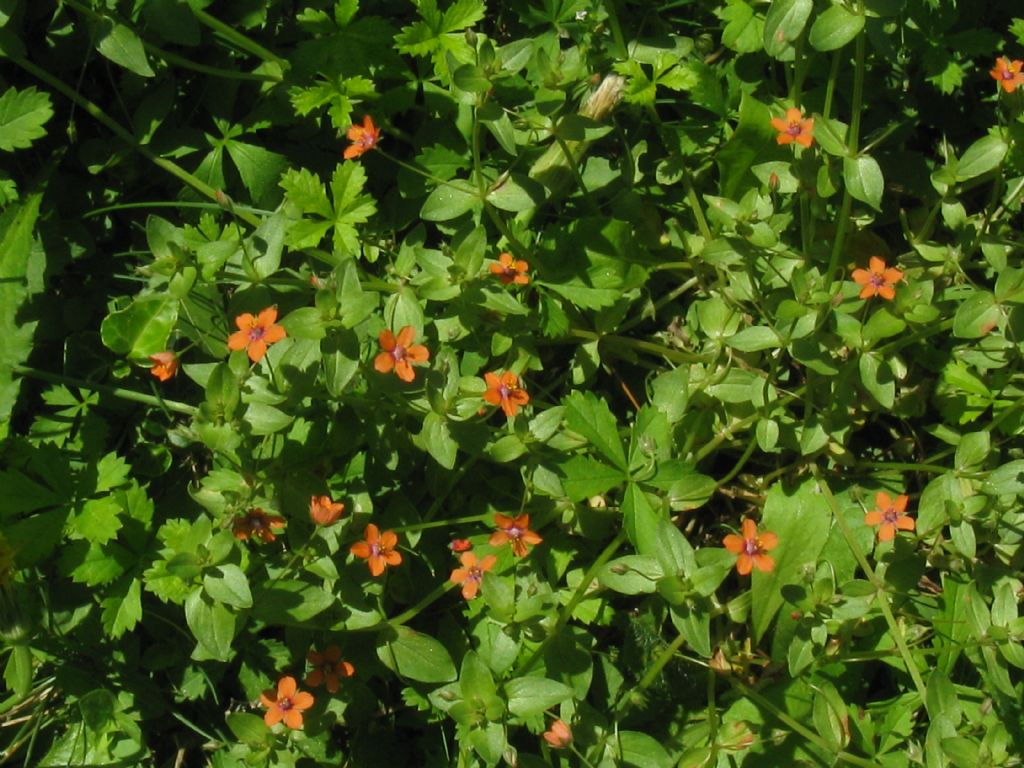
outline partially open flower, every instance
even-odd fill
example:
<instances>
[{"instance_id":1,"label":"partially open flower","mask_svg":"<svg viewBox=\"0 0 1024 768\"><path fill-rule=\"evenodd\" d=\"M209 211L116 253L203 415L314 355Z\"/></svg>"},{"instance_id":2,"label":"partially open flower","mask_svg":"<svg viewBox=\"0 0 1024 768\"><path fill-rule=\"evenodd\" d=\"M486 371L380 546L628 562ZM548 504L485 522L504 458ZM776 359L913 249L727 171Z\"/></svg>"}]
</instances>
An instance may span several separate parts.
<instances>
[{"instance_id":1,"label":"partially open flower","mask_svg":"<svg viewBox=\"0 0 1024 768\"><path fill-rule=\"evenodd\" d=\"M163 382L172 378L177 372L179 368L179 361L177 355L172 351L162 351L149 356L149 359L153 364L149 372L160 381Z\"/></svg>"},{"instance_id":2,"label":"partially open flower","mask_svg":"<svg viewBox=\"0 0 1024 768\"><path fill-rule=\"evenodd\" d=\"M260 697L261 704L268 708L264 716L264 721L268 727L272 727L278 723L283 721L286 727L293 729L302 728L303 722L302 712L313 706L315 699L310 693L297 690L297 684L295 678L290 676L284 676L278 682L276 692L272 690L263 692Z\"/></svg>"},{"instance_id":3,"label":"partially open flower","mask_svg":"<svg viewBox=\"0 0 1024 768\"><path fill-rule=\"evenodd\" d=\"M549 729L542 734L545 741L554 749L566 749L572 744L573 738L570 727L561 719L554 720Z\"/></svg>"},{"instance_id":4,"label":"partially open flower","mask_svg":"<svg viewBox=\"0 0 1024 768\"><path fill-rule=\"evenodd\" d=\"M337 521L343 513L345 508L345 504L338 502L333 502L329 496L317 496L313 495L310 501L310 515L312 519L317 525L326 526L330 525Z\"/></svg>"},{"instance_id":5,"label":"partially open flower","mask_svg":"<svg viewBox=\"0 0 1024 768\"><path fill-rule=\"evenodd\" d=\"M345 160L353 159L375 148L380 138L380 131L375 125L371 115L365 115L362 125L353 123L347 131L347 138L353 143L344 150L343 156Z\"/></svg>"}]
</instances>

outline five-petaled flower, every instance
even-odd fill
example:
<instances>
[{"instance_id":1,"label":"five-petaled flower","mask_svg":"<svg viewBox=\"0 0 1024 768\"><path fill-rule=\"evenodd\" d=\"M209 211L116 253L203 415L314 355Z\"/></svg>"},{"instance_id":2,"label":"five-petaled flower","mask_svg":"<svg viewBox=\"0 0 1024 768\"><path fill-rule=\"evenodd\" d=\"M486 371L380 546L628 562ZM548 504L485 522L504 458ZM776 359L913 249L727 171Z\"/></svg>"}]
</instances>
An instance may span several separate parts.
<instances>
[{"instance_id":1,"label":"five-petaled flower","mask_svg":"<svg viewBox=\"0 0 1024 768\"><path fill-rule=\"evenodd\" d=\"M995 79L1006 93L1011 93L1024 83L1024 61L1018 60L1010 60L1004 56L997 59L993 68L990 72L991 77Z\"/></svg>"},{"instance_id":2,"label":"five-petaled flower","mask_svg":"<svg viewBox=\"0 0 1024 768\"><path fill-rule=\"evenodd\" d=\"M362 125L353 123L347 131L347 138L353 143L344 150L343 157L347 160L355 158L375 148L380 138L380 131L375 125L370 115L365 115Z\"/></svg>"},{"instance_id":3,"label":"five-petaled flower","mask_svg":"<svg viewBox=\"0 0 1024 768\"><path fill-rule=\"evenodd\" d=\"M879 526L878 537L880 541L891 541L895 536L897 529L910 531L915 529L915 523L914 519L905 514L909 496L899 494L894 500L886 492L877 492L875 499L876 509L865 514L865 524L872 526Z\"/></svg>"},{"instance_id":4,"label":"five-petaled flower","mask_svg":"<svg viewBox=\"0 0 1024 768\"><path fill-rule=\"evenodd\" d=\"M287 335L283 327L276 324L277 316L277 307L269 307L255 315L248 313L243 313L236 317L235 322L239 330L228 337L228 349L233 350L240 350L245 349L250 360L255 363L260 361L267 352L268 345L275 343L284 339Z\"/></svg>"},{"instance_id":5,"label":"five-petaled flower","mask_svg":"<svg viewBox=\"0 0 1024 768\"><path fill-rule=\"evenodd\" d=\"M865 299L877 295L887 300L892 300L895 296L895 285L903 279L903 272L893 267L888 267L885 261L880 257L872 256L869 261L869 269L855 269L851 276L856 283L862 286L860 298Z\"/></svg>"},{"instance_id":6,"label":"five-petaled flower","mask_svg":"<svg viewBox=\"0 0 1024 768\"><path fill-rule=\"evenodd\" d=\"M571 729L562 719L557 719L551 723L550 728L542 734L545 741L554 749L564 749L569 747L573 740Z\"/></svg>"},{"instance_id":7,"label":"five-petaled flower","mask_svg":"<svg viewBox=\"0 0 1024 768\"><path fill-rule=\"evenodd\" d=\"M491 535L488 542L490 546L498 547L510 542L514 556L521 557L527 554L529 545L535 545L542 542L542 537L529 529L530 519L528 513L514 517L498 513L495 516L495 524L499 529Z\"/></svg>"},{"instance_id":8,"label":"five-petaled flower","mask_svg":"<svg viewBox=\"0 0 1024 768\"><path fill-rule=\"evenodd\" d=\"M304 681L307 686L318 687L325 684L328 691L333 694L338 691L340 677L352 677L355 672L354 666L350 663L341 659L341 649L335 645L330 645L321 653L311 649L307 655L307 659L312 666Z\"/></svg>"},{"instance_id":9,"label":"five-petaled flower","mask_svg":"<svg viewBox=\"0 0 1024 768\"><path fill-rule=\"evenodd\" d=\"M235 538L243 541L252 538L259 539L265 542L272 542L277 538L273 528L283 528L286 524L286 519L278 515L270 515L258 508L253 508L244 514L235 517L232 524L232 528Z\"/></svg>"},{"instance_id":10,"label":"five-petaled flower","mask_svg":"<svg viewBox=\"0 0 1024 768\"><path fill-rule=\"evenodd\" d=\"M162 351L149 356L149 359L153 364L149 372L160 381L163 382L168 380L176 374L179 368L179 361L177 355L172 351Z\"/></svg>"},{"instance_id":11,"label":"five-petaled flower","mask_svg":"<svg viewBox=\"0 0 1024 768\"><path fill-rule=\"evenodd\" d=\"M502 252L498 258L498 262L490 264L490 272L498 277L503 284L507 285L511 284L522 285L528 284L530 279L527 273L529 266L528 261L516 259L508 252Z\"/></svg>"},{"instance_id":12,"label":"five-petaled flower","mask_svg":"<svg viewBox=\"0 0 1024 768\"><path fill-rule=\"evenodd\" d=\"M288 728L295 729L301 728L303 723L302 711L308 709L313 706L315 700L311 693L303 691L298 691L295 677L285 676L278 681L276 692L272 690L263 692L260 697L261 704L268 708L264 716L264 721L269 728L282 721Z\"/></svg>"},{"instance_id":13,"label":"five-petaled flower","mask_svg":"<svg viewBox=\"0 0 1024 768\"><path fill-rule=\"evenodd\" d=\"M795 142L806 148L811 146L813 139L814 118L804 118L800 109L789 108L784 118L771 118L771 125L779 132L776 139L778 144L783 145Z\"/></svg>"},{"instance_id":14,"label":"five-petaled flower","mask_svg":"<svg viewBox=\"0 0 1024 768\"><path fill-rule=\"evenodd\" d=\"M344 503L339 502L335 502L327 495L319 496L313 495L310 501L310 514L311 518L316 525L326 526L330 525L337 521L343 513L345 508Z\"/></svg>"},{"instance_id":15,"label":"five-petaled flower","mask_svg":"<svg viewBox=\"0 0 1024 768\"><path fill-rule=\"evenodd\" d=\"M479 560L474 552L466 551L460 557L461 568L453 569L449 580L453 583L462 585L461 595L468 600L475 598L483 578L483 574L493 568L497 561L495 555L488 555Z\"/></svg>"},{"instance_id":16,"label":"five-petaled flower","mask_svg":"<svg viewBox=\"0 0 1024 768\"><path fill-rule=\"evenodd\" d=\"M429 351L425 346L412 343L416 335L415 329L411 326L405 326L399 332L397 336L389 329L382 330L379 335L379 344L383 351L376 356L374 362L375 370L381 373L387 373L393 370L402 381L409 382L413 381L415 377L415 372L411 365L426 362L429 358Z\"/></svg>"},{"instance_id":17,"label":"five-petaled flower","mask_svg":"<svg viewBox=\"0 0 1024 768\"><path fill-rule=\"evenodd\" d=\"M771 532L758 533L756 521L745 517L742 523L742 535L730 534L724 537L723 544L726 550L737 555L736 568L739 575L748 575L754 566L763 572L770 572L774 567L774 559L765 553L775 548L778 542L778 536Z\"/></svg>"},{"instance_id":18,"label":"five-petaled flower","mask_svg":"<svg viewBox=\"0 0 1024 768\"><path fill-rule=\"evenodd\" d=\"M493 405L499 405L507 417L514 417L520 407L525 406L529 401L529 394L520 386L518 377L514 373L506 371L500 375L496 373L485 373L484 378L488 388L484 395L484 400Z\"/></svg>"},{"instance_id":19,"label":"five-petaled flower","mask_svg":"<svg viewBox=\"0 0 1024 768\"><path fill-rule=\"evenodd\" d=\"M366 559L372 576L377 577L384 573L387 566L396 566L402 563L402 555L395 548L398 542L398 536L393 531L385 531L381 533L376 525L371 523L366 526L364 533L364 541L356 542L350 549L351 553L357 557Z\"/></svg>"}]
</instances>

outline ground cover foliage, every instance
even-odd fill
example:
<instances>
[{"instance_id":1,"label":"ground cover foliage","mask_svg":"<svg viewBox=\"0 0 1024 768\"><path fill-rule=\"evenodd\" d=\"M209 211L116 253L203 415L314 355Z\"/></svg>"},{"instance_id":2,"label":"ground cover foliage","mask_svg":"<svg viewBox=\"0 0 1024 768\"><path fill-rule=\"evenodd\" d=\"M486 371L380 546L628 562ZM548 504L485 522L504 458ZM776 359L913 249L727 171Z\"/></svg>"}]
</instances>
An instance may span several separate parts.
<instances>
[{"instance_id":1,"label":"ground cover foliage","mask_svg":"<svg viewBox=\"0 0 1024 768\"><path fill-rule=\"evenodd\" d=\"M307 766L1017 766L1024 751L1022 569L1024 267L1020 266L1024 17L1017 2L933 0L417 0L217 0L1 0L0 18L0 630L3 636L2 763L12 765Z\"/></svg>"}]
</instances>

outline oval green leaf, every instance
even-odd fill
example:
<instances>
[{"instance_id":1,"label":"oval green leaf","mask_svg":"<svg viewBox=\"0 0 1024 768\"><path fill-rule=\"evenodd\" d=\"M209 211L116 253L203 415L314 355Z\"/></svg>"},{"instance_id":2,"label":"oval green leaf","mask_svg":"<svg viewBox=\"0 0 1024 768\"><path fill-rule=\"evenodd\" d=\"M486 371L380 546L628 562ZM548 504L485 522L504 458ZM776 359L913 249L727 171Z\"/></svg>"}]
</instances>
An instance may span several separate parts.
<instances>
[{"instance_id":1,"label":"oval green leaf","mask_svg":"<svg viewBox=\"0 0 1024 768\"><path fill-rule=\"evenodd\" d=\"M843 176L848 190L853 198L865 203L879 211L884 187L884 179L879 165L872 157L865 155L860 155L856 157L846 157L843 161Z\"/></svg>"},{"instance_id":2,"label":"oval green leaf","mask_svg":"<svg viewBox=\"0 0 1024 768\"><path fill-rule=\"evenodd\" d=\"M812 25L808 39L812 47L819 51L832 51L843 47L857 36L865 26L865 16L851 12L841 5L834 5L819 16Z\"/></svg>"},{"instance_id":3,"label":"oval green leaf","mask_svg":"<svg viewBox=\"0 0 1024 768\"><path fill-rule=\"evenodd\" d=\"M774 58L782 58L784 53L791 47L791 43L802 33L813 7L813 0L775 0L770 7L766 16L764 28L764 46L767 53Z\"/></svg>"}]
</instances>

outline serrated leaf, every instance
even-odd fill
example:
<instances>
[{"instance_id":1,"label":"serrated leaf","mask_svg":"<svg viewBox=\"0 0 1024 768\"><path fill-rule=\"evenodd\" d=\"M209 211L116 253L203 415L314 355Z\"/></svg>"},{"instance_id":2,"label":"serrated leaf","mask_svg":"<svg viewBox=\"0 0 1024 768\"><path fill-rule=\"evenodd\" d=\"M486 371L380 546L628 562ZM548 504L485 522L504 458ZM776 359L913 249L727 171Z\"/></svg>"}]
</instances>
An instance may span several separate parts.
<instances>
[{"instance_id":1,"label":"serrated leaf","mask_svg":"<svg viewBox=\"0 0 1024 768\"><path fill-rule=\"evenodd\" d=\"M122 525L120 518L123 509L114 496L108 496L100 498L87 500L75 516L73 525L76 531L85 539L96 544L102 544L116 537L118 531Z\"/></svg>"},{"instance_id":2,"label":"serrated leaf","mask_svg":"<svg viewBox=\"0 0 1024 768\"><path fill-rule=\"evenodd\" d=\"M29 147L33 141L44 136L46 132L43 127L53 114L53 109L49 94L38 92L33 86L19 92L11 86L0 98L0 150L11 151Z\"/></svg>"}]
</instances>

